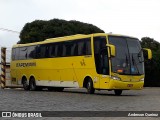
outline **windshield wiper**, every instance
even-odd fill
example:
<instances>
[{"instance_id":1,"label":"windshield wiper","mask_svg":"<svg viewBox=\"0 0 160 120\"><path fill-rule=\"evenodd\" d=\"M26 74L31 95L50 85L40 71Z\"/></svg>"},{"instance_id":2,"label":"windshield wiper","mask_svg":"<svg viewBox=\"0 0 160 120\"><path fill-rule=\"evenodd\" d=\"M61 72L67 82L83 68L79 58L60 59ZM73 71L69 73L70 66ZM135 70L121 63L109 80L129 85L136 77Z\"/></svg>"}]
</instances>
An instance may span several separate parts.
<instances>
[{"instance_id":1,"label":"windshield wiper","mask_svg":"<svg viewBox=\"0 0 160 120\"><path fill-rule=\"evenodd\" d=\"M140 74L137 64L135 61L135 60L133 56L133 52L132 55L132 62L135 67L136 67L138 74Z\"/></svg>"}]
</instances>

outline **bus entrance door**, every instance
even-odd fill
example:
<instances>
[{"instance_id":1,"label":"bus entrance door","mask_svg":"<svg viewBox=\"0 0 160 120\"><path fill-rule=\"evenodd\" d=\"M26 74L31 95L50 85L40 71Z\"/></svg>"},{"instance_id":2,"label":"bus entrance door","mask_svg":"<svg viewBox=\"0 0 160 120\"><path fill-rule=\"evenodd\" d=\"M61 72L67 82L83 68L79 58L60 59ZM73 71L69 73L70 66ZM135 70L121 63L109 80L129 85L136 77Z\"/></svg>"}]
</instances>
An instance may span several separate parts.
<instances>
[{"instance_id":1,"label":"bus entrance door","mask_svg":"<svg viewBox=\"0 0 160 120\"><path fill-rule=\"evenodd\" d=\"M108 53L107 49L102 49L100 53L100 78L99 76L100 80L100 89L106 89L109 84L110 79L109 74L109 64Z\"/></svg>"}]
</instances>

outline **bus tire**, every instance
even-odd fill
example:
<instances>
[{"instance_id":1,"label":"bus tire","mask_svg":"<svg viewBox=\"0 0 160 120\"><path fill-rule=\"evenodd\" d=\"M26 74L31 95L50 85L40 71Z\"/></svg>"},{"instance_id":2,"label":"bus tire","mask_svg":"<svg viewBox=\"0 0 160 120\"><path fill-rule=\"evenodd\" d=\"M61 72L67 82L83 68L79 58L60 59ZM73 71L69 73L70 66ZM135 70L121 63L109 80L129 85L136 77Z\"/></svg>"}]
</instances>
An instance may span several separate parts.
<instances>
[{"instance_id":1,"label":"bus tire","mask_svg":"<svg viewBox=\"0 0 160 120\"><path fill-rule=\"evenodd\" d=\"M122 90L114 90L114 92L116 96L120 96L122 94Z\"/></svg>"},{"instance_id":2,"label":"bus tire","mask_svg":"<svg viewBox=\"0 0 160 120\"><path fill-rule=\"evenodd\" d=\"M35 83L35 78L33 77L31 77L29 82L30 90L33 91L37 90L36 81Z\"/></svg>"},{"instance_id":3,"label":"bus tire","mask_svg":"<svg viewBox=\"0 0 160 120\"><path fill-rule=\"evenodd\" d=\"M28 78L24 77L22 78L22 82L24 90L29 90L29 88L30 90L29 85L27 81L27 79Z\"/></svg>"},{"instance_id":4,"label":"bus tire","mask_svg":"<svg viewBox=\"0 0 160 120\"><path fill-rule=\"evenodd\" d=\"M93 83L91 78L89 78L87 82L86 89L87 89L87 93L90 94L94 94L95 90L93 86Z\"/></svg>"}]
</instances>

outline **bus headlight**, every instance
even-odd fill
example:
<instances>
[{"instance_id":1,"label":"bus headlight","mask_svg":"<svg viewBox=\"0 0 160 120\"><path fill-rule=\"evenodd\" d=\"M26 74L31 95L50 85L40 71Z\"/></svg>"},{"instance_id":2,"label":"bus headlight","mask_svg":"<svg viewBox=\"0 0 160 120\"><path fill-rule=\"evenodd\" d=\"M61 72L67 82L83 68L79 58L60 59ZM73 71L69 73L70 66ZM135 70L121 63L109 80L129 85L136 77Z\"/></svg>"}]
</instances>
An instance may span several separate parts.
<instances>
[{"instance_id":1,"label":"bus headlight","mask_svg":"<svg viewBox=\"0 0 160 120\"><path fill-rule=\"evenodd\" d=\"M121 80L121 78L116 76L111 76L111 79L116 80Z\"/></svg>"},{"instance_id":2,"label":"bus headlight","mask_svg":"<svg viewBox=\"0 0 160 120\"><path fill-rule=\"evenodd\" d=\"M144 78L141 78L140 81L144 81Z\"/></svg>"}]
</instances>

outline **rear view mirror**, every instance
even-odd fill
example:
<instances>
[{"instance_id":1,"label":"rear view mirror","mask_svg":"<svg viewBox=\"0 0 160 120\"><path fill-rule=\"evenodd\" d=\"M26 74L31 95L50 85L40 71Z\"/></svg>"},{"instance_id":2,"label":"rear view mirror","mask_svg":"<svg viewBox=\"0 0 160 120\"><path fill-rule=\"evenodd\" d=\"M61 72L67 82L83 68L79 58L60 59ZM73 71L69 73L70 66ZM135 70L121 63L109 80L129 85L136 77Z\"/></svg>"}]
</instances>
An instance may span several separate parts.
<instances>
[{"instance_id":1,"label":"rear view mirror","mask_svg":"<svg viewBox=\"0 0 160 120\"><path fill-rule=\"evenodd\" d=\"M143 48L143 52L145 60L146 59L150 59L148 60L152 59L152 51L151 50L147 48Z\"/></svg>"},{"instance_id":2,"label":"rear view mirror","mask_svg":"<svg viewBox=\"0 0 160 120\"><path fill-rule=\"evenodd\" d=\"M115 57L116 53L116 49L115 46L110 44L106 44L107 48L108 46L110 50L110 53L111 57Z\"/></svg>"}]
</instances>

